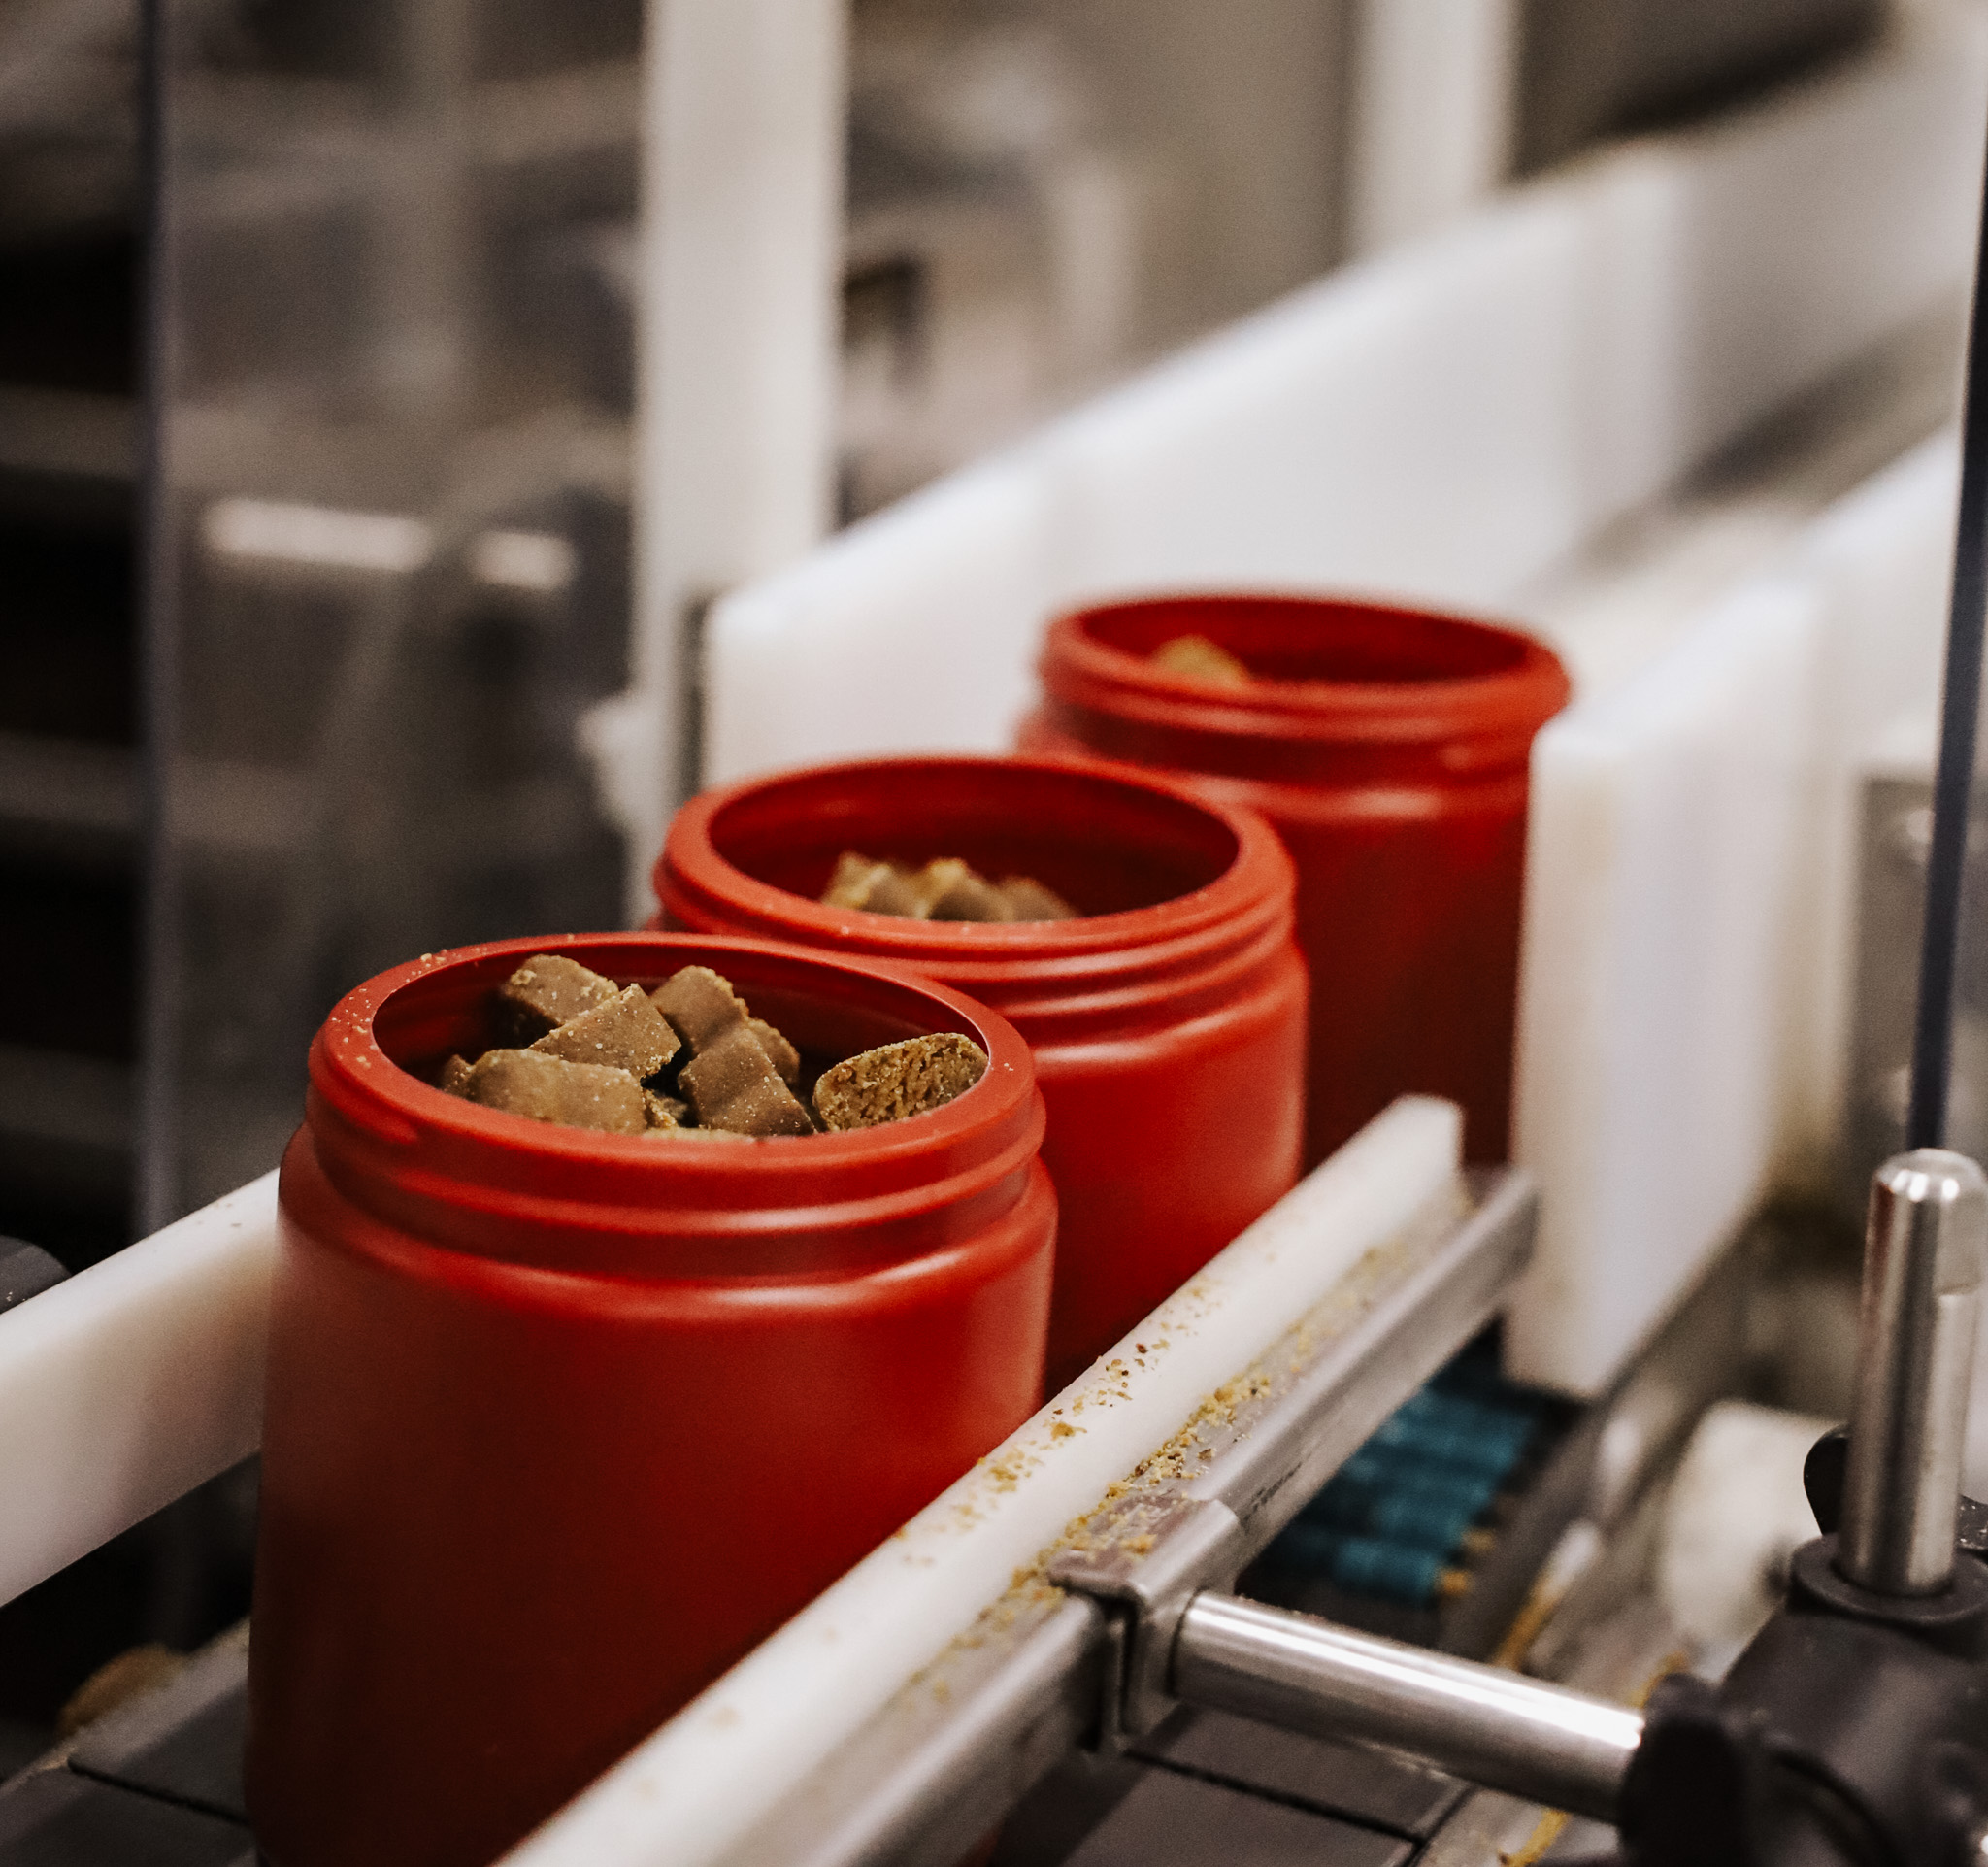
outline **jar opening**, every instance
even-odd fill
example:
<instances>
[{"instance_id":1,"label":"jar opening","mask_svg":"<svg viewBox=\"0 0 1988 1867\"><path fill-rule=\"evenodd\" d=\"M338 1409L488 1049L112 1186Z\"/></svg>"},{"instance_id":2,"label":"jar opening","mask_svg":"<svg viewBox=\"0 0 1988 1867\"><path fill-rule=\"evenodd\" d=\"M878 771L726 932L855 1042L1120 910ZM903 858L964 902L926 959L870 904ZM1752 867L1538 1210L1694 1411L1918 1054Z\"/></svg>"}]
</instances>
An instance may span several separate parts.
<instances>
[{"instance_id":1,"label":"jar opening","mask_svg":"<svg viewBox=\"0 0 1988 1867\"><path fill-rule=\"evenodd\" d=\"M911 759L805 772L756 784L722 804L709 821L711 846L725 862L756 883L817 901L844 850L916 866L936 857L959 857L991 880L1025 874L1057 892L1088 917L1151 908L1200 891L1227 873L1242 855L1238 836L1222 818L1192 800L1078 768L1000 760Z\"/></svg>"},{"instance_id":2,"label":"jar opening","mask_svg":"<svg viewBox=\"0 0 1988 1867\"><path fill-rule=\"evenodd\" d=\"M497 1028L495 990L527 955L523 950L509 950L424 973L386 994L374 1014L373 1036L389 1060L423 1083L432 1083L444 1059L452 1053L471 1058L504 1041ZM946 1019L942 1006L921 1007L942 1015L916 1018L896 1015L884 1006L835 993L832 974L822 973L820 984L812 990L762 977L718 953L712 962L748 1001L754 1015L776 1025L801 1052L805 1079L860 1050L948 1028L984 1043L981 1034L965 1018ZM565 941L547 941L545 950L565 951L622 985L657 986L681 964L704 963L696 954L670 955L637 950L574 951Z\"/></svg>"},{"instance_id":3,"label":"jar opening","mask_svg":"<svg viewBox=\"0 0 1988 1867\"><path fill-rule=\"evenodd\" d=\"M1528 639L1506 630L1422 612L1319 599L1209 596L1166 599L1102 607L1082 616L1081 630L1092 642L1145 662L1163 644L1182 636L1203 636L1238 659L1261 682L1345 686L1397 686L1481 679L1517 671L1528 658Z\"/></svg>"}]
</instances>

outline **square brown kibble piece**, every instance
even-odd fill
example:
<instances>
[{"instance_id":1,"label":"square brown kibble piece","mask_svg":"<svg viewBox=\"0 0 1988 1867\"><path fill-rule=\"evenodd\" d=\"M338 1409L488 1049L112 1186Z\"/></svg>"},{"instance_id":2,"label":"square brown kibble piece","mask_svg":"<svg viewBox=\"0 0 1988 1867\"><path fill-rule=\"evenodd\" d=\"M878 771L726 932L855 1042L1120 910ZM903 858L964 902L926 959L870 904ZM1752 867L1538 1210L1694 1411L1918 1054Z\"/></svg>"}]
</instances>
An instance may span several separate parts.
<instances>
[{"instance_id":1,"label":"square brown kibble piece","mask_svg":"<svg viewBox=\"0 0 1988 1867\"><path fill-rule=\"evenodd\" d=\"M1058 894L1031 877L1011 876L998 883L998 890L1008 903L1010 910L1009 919L1019 922L1051 921L1079 917L1077 910Z\"/></svg>"},{"instance_id":2,"label":"square brown kibble piece","mask_svg":"<svg viewBox=\"0 0 1988 1867\"><path fill-rule=\"evenodd\" d=\"M705 966L683 967L650 994L653 1005L697 1057L733 1026L744 1026L750 1013L723 976Z\"/></svg>"},{"instance_id":3,"label":"square brown kibble piece","mask_svg":"<svg viewBox=\"0 0 1988 1867\"><path fill-rule=\"evenodd\" d=\"M946 869L945 885L932 902L928 918L937 921L977 922L1007 922L1016 917L1007 897L964 862L953 864L931 864L931 870Z\"/></svg>"},{"instance_id":4,"label":"square brown kibble piece","mask_svg":"<svg viewBox=\"0 0 1988 1867\"><path fill-rule=\"evenodd\" d=\"M911 896L911 906L894 911L912 917L926 919L940 917L937 911L941 903L948 899L963 900L973 884L981 881L964 860L953 857L934 858L905 877L905 884ZM963 914L947 917L968 918Z\"/></svg>"},{"instance_id":5,"label":"square brown kibble piece","mask_svg":"<svg viewBox=\"0 0 1988 1867\"><path fill-rule=\"evenodd\" d=\"M678 1053L681 1042L640 985L630 985L611 1000L582 1013L534 1042L531 1050L578 1063L597 1064L624 1069L639 1079L650 1076Z\"/></svg>"},{"instance_id":6,"label":"square brown kibble piece","mask_svg":"<svg viewBox=\"0 0 1988 1867\"><path fill-rule=\"evenodd\" d=\"M958 1033L936 1033L874 1049L847 1059L825 1072L814 1086L814 1107L825 1127L833 1131L865 1127L910 1117L944 1106L978 1082L987 1067L987 1057L977 1045Z\"/></svg>"},{"instance_id":7,"label":"square brown kibble piece","mask_svg":"<svg viewBox=\"0 0 1988 1867\"><path fill-rule=\"evenodd\" d=\"M436 1086L450 1095L462 1096L471 1071L471 1065L459 1054L451 1054L446 1059L437 1076Z\"/></svg>"},{"instance_id":8,"label":"square brown kibble piece","mask_svg":"<svg viewBox=\"0 0 1988 1867\"><path fill-rule=\"evenodd\" d=\"M867 910L873 890L893 876L894 872L890 864L873 859L854 851L845 851L840 858L828 885L819 898L822 904L840 908Z\"/></svg>"},{"instance_id":9,"label":"square brown kibble piece","mask_svg":"<svg viewBox=\"0 0 1988 1867\"><path fill-rule=\"evenodd\" d=\"M700 1127L758 1136L812 1134L814 1128L804 1107L795 1099L752 1031L743 1021L706 1046L679 1074L679 1084L694 1108Z\"/></svg>"},{"instance_id":10,"label":"square brown kibble piece","mask_svg":"<svg viewBox=\"0 0 1988 1867\"><path fill-rule=\"evenodd\" d=\"M621 990L613 981L561 954L537 954L526 960L496 992L497 1017L505 1035L519 1047L526 1046L582 1014L613 1000Z\"/></svg>"},{"instance_id":11,"label":"square brown kibble piece","mask_svg":"<svg viewBox=\"0 0 1988 1867\"><path fill-rule=\"evenodd\" d=\"M1253 684L1253 678L1247 666L1226 650L1205 636L1192 634L1171 639L1152 651L1150 662L1166 671L1212 685L1239 687Z\"/></svg>"},{"instance_id":12,"label":"square brown kibble piece","mask_svg":"<svg viewBox=\"0 0 1988 1867\"><path fill-rule=\"evenodd\" d=\"M687 1104L678 1099L644 1090L643 1099L648 1132L674 1132L681 1129L689 1112Z\"/></svg>"},{"instance_id":13,"label":"square brown kibble piece","mask_svg":"<svg viewBox=\"0 0 1988 1867\"><path fill-rule=\"evenodd\" d=\"M528 1050L497 1050L486 1052L469 1071L462 1093L478 1104L545 1122L623 1134L640 1134L646 1126L642 1085L623 1069L578 1063Z\"/></svg>"},{"instance_id":14,"label":"square brown kibble piece","mask_svg":"<svg viewBox=\"0 0 1988 1867\"><path fill-rule=\"evenodd\" d=\"M922 890L915 876L892 862L875 860L854 851L845 851L820 901L825 905L901 917L923 918L930 905L930 891Z\"/></svg>"},{"instance_id":15,"label":"square brown kibble piece","mask_svg":"<svg viewBox=\"0 0 1988 1867\"><path fill-rule=\"evenodd\" d=\"M797 1086L801 1071L801 1057L795 1046L779 1031L764 1019L753 1017L746 1019L746 1024L781 1080L791 1088Z\"/></svg>"}]
</instances>

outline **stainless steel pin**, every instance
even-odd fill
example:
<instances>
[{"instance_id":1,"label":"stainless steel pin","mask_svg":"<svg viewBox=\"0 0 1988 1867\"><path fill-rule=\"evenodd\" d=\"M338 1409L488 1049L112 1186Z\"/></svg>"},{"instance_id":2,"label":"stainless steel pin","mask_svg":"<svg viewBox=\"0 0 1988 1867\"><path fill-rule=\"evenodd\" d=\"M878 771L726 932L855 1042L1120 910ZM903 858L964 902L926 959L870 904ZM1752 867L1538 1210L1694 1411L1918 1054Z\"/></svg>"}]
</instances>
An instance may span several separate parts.
<instances>
[{"instance_id":1,"label":"stainless steel pin","mask_svg":"<svg viewBox=\"0 0 1988 1867\"><path fill-rule=\"evenodd\" d=\"M1978 1297L1988 1252L1988 1179L1971 1158L1944 1150L1921 1149L1893 1157L1873 1177L1868 1217L1856 1376L1838 1566L1846 1579L1877 1594L1920 1597L1944 1590L1952 1575L1962 1456L1975 1340Z\"/></svg>"}]
</instances>

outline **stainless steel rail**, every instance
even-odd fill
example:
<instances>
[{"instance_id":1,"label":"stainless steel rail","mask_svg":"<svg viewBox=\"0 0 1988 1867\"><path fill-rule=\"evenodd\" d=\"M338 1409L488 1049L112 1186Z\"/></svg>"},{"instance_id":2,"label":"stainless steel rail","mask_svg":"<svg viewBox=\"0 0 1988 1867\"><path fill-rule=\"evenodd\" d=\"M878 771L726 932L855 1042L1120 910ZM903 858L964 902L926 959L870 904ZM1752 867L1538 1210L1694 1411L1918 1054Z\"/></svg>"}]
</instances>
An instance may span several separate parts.
<instances>
[{"instance_id":1,"label":"stainless steel rail","mask_svg":"<svg viewBox=\"0 0 1988 1867\"><path fill-rule=\"evenodd\" d=\"M1324 1621L1224 1595L1201 1594L1192 1599L1180 1618L1173 1652L1172 1684L1178 1698L1308 1734L1364 1741L1396 1750L1476 1784L1604 1821L1615 1819L1623 1781L1643 1730L1640 1715L1621 1705L1502 1670L1338 1627Z\"/></svg>"},{"instance_id":2,"label":"stainless steel rail","mask_svg":"<svg viewBox=\"0 0 1988 1867\"><path fill-rule=\"evenodd\" d=\"M1531 1253L1538 1194L1521 1171L1472 1171L1464 1198L1352 1268L1331 1294L1233 1384L1234 1400L1209 1412L1087 1522L1043 1576L1024 1580L732 1850L727 1867L947 1867L1069 1750L1083 1743L1109 1745L1168 1710L1163 1674L1177 1613L1196 1590L1225 1585L1380 1423L1496 1312Z\"/></svg>"}]
</instances>

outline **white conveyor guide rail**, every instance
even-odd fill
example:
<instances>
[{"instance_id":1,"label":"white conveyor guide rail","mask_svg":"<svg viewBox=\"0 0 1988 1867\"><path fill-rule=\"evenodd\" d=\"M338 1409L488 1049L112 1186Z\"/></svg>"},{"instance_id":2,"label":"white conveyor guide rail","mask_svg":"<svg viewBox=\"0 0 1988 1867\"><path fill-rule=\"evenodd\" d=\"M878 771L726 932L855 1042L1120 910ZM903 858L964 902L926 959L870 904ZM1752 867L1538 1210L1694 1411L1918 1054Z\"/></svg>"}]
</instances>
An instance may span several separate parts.
<instances>
[{"instance_id":1,"label":"white conveyor guide rail","mask_svg":"<svg viewBox=\"0 0 1988 1867\"><path fill-rule=\"evenodd\" d=\"M1074 1522L1108 1503L1124 1549L1137 1552L1178 1512L1217 1506L1212 1522L1253 1521L1266 1541L1353 1448L1493 1311L1529 1243L1530 1195L1518 1176L1505 1175L1496 1196L1475 1207L1458 1176L1460 1122L1454 1105L1411 1097L1394 1104L977 1467L506 1858L515 1867L623 1867L871 1858L883 1836L899 1842L946 1798L972 1800L977 1769L1017 1787L1008 1745L1020 1742L1040 1766L1056 1745L1030 1724L1055 1713L1087 1637L1040 1568ZM1472 1213L1482 1212L1493 1234L1462 1260L1416 1258L1468 1231ZM989 1688L1019 1736L988 1723L989 1645L1012 1657L1018 1676ZM1247 1411L1284 1401L1304 1411L1303 1430L1271 1435ZM1371 1323L1358 1369L1331 1364L1335 1342ZM980 1638L988 1631L1041 1639L1031 1652ZM928 1672L948 1650L967 1670L954 1679ZM1206 1452L1177 1436L1208 1433Z\"/></svg>"},{"instance_id":2,"label":"white conveyor guide rail","mask_svg":"<svg viewBox=\"0 0 1988 1867\"><path fill-rule=\"evenodd\" d=\"M260 1440L269 1289L276 1250L276 1172L271 1173L0 1316L0 1600L10 1599L256 1450Z\"/></svg>"}]
</instances>

